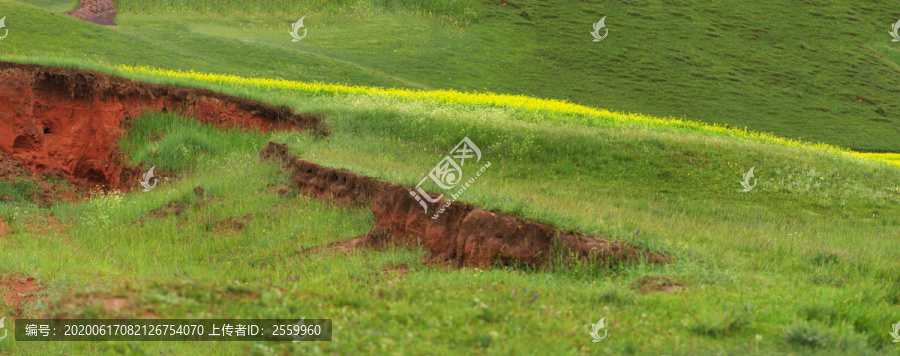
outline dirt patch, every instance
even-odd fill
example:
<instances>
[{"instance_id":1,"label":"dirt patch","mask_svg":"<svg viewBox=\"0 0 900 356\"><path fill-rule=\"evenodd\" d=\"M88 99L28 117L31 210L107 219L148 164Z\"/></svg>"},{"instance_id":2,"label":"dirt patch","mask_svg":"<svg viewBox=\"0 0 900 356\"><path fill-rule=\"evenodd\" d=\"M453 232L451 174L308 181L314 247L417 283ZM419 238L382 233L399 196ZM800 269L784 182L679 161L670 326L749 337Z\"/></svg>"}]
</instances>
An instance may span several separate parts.
<instances>
[{"instance_id":1,"label":"dirt patch","mask_svg":"<svg viewBox=\"0 0 900 356\"><path fill-rule=\"evenodd\" d=\"M258 294L241 287L228 286L225 291L225 295L231 298L237 299L243 301L258 300L259 296Z\"/></svg>"},{"instance_id":2,"label":"dirt patch","mask_svg":"<svg viewBox=\"0 0 900 356\"><path fill-rule=\"evenodd\" d=\"M363 235L358 237L330 244L323 248L319 247L315 247L311 248L308 252L316 253L324 251L341 251L346 252L370 246L368 236Z\"/></svg>"},{"instance_id":3,"label":"dirt patch","mask_svg":"<svg viewBox=\"0 0 900 356\"><path fill-rule=\"evenodd\" d=\"M28 176L32 173L25 165L8 155L0 153L0 180L8 180Z\"/></svg>"},{"instance_id":4,"label":"dirt patch","mask_svg":"<svg viewBox=\"0 0 900 356\"><path fill-rule=\"evenodd\" d=\"M25 224L30 231L45 236L58 235L68 237L68 228L65 224L61 223L55 215L47 214L48 215L39 216Z\"/></svg>"},{"instance_id":5,"label":"dirt patch","mask_svg":"<svg viewBox=\"0 0 900 356\"><path fill-rule=\"evenodd\" d=\"M0 293L2 296L3 303L13 310L13 316L17 318L22 316L23 312L22 308L25 303L34 301L35 297L33 292L39 288L39 286L34 277L12 275L0 277Z\"/></svg>"},{"instance_id":6,"label":"dirt patch","mask_svg":"<svg viewBox=\"0 0 900 356\"><path fill-rule=\"evenodd\" d=\"M134 305L129 298L121 297L114 297L112 298L101 299L99 303L107 314L112 315L134 315L144 319L155 319L159 316L149 310L143 310L137 306Z\"/></svg>"},{"instance_id":7,"label":"dirt patch","mask_svg":"<svg viewBox=\"0 0 900 356\"><path fill-rule=\"evenodd\" d=\"M409 269L407 266L401 265L395 266L386 266L381 269L384 275L402 277L408 273Z\"/></svg>"},{"instance_id":8,"label":"dirt patch","mask_svg":"<svg viewBox=\"0 0 900 356\"><path fill-rule=\"evenodd\" d=\"M186 206L186 204L182 202L170 202L161 208L153 209L146 215L154 218L163 218L170 215L180 216L184 210Z\"/></svg>"},{"instance_id":9,"label":"dirt patch","mask_svg":"<svg viewBox=\"0 0 900 356\"><path fill-rule=\"evenodd\" d=\"M290 173L291 182L301 194L314 197L332 199L342 203L367 205L371 207L378 227L366 235L346 242L351 247L385 243L388 238L395 243L410 245L423 245L431 251L436 260L454 261L456 265L485 266L497 261L504 263L519 261L532 265L543 265L551 259L551 245L558 243L560 247L580 257L600 260L633 261L641 259L656 263L668 261L664 256L639 250L624 243L570 233L542 224L485 210L479 207L461 202L454 202L436 220L430 217L447 202L443 198L429 206L427 212L411 197L409 188L302 160L289 154L287 145L270 142L260 152L260 158L280 161L284 170Z\"/></svg>"},{"instance_id":10,"label":"dirt patch","mask_svg":"<svg viewBox=\"0 0 900 356\"><path fill-rule=\"evenodd\" d=\"M369 248L379 250L383 249L391 243L391 237L390 232L383 228L379 227L375 227L364 235L350 239L332 243L324 247L320 246L316 247L302 248L300 252L302 254L312 253L312 254L337 251L342 252L348 252L364 248Z\"/></svg>"},{"instance_id":11,"label":"dirt patch","mask_svg":"<svg viewBox=\"0 0 900 356\"><path fill-rule=\"evenodd\" d=\"M334 246L338 246L345 249L369 248L379 250L381 250L388 246L392 241L392 236L389 229L387 229L381 226L376 226L376 227L367 232L367 234L353 239L332 244Z\"/></svg>"},{"instance_id":12,"label":"dirt patch","mask_svg":"<svg viewBox=\"0 0 900 356\"><path fill-rule=\"evenodd\" d=\"M106 312L112 314L116 314L131 305L130 301L126 298L120 297L105 299L101 301L101 305Z\"/></svg>"},{"instance_id":13,"label":"dirt patch","mask_svg":"<svg viewBox=\"0 0 900 356\"><path fill-rule=\"evenodd\" d=\"M645 276L632 283L632 288L643 293L648 293L656 291L667 292L671 292L686 289L684 285L677 282L669 278Z\"/></svg>"},{"instance_id":14,"label":"dirt patch","mask_svg":"<svg viewBox=\"0 0 900 356\"><path fill-rule=\"evenodd\" d=\"M248 214L240 217L232 217L215 223L215 231L220 232L226 231L228 230L236 232L242 232L246 225L254 219L254 214Z\"/></svg>"},{"instance_id":15,"label":"dirt patch","mask_svg":"<svg viewBox=\"0 0 900 356\"><path fill-rule=\"evenodd\" d=\"M281 196L286 195L290 193L290 189L287 183L282 183L274 184L268 183L265 187L269 188L268 191L274 194L283 195Z\"/></svg>"},{"instance_id":16,"label":"dirt patch","mask_svg":"<svg viewBox=\"0 0 900 356\"><path fill-rule=\"evenodd\" d=\"M11 157L35 173L57 172L69 178L107 189L127 189L135 185L129 172L118 149L118 139L125 133L127 120L138 117L147 111L164 112L169 111L194 118L201 122L225 128L236 127L262 131L285 130L313 130L327 132L321 115L296 115L289 107L280 107L203 89L187 88L138 82L98 72L27 64L0 62L0 152ZM0 163L0 167L17 168Z\"/></svg>"},{"instance_id":17,"label":"dirt patch","mask_svg":"<svg viewBox=\"0 0 900 356\"><path fill-rule=\"evenodd\" d=\"M66 177L50 172L39 175L33 172L20 162L8 155L0 153L0 182L17 186L15 190L19 193L17 198L31 201L40 205L46 205L61 199L72 201L77 199L78 195L89 190L90 186L71 181ZM0 199L4 202L15 202L17 197L6 193ZM57 184L52 184L47 181L57 182Z\"/></svg>"},{"instance_id":18,"label":"dirt patch","mask_svg":"<svg viewBox=\"0 0 900 356\"><path fill-rule=\"evenodd\" d=\"M380 272L368 272L356 281L359 283L380 283L385 281L402 279L409 271L408 267L401 265L396 266L386 266L382 268Z\"/></svg>"},{"instance_id":19,"label":"dirt patch","mask_svg":"<svg viewBox=\"0 0 900 356\"><path fill-rule=\"evenodd\" d=\"M109 26L116 26L114 20L117 14L117 12L114 6L114 0L81 0L77 9L67 14L73 17L77 18L100 25Z\"/></svg>"},{"instance_id":20,"label":"dirt patch","mask_svg":"<svg viewBox=\"0 0 900 356\"><path fill-rule=\"evenodd\" d=\"M41 317L45 318L64 319L69 319L84 318L83 312L88 309L91 309L106 315L118 317L125 316L137 318L152 319L160 318L159 316L151 310L132 301L137 300L135 295L132 291L124 294L113 294L108 292L94 293L83 293L77 292L61 299L59 303L52 303L49 305L50 309Z\"/></svg>"}]
</instances>

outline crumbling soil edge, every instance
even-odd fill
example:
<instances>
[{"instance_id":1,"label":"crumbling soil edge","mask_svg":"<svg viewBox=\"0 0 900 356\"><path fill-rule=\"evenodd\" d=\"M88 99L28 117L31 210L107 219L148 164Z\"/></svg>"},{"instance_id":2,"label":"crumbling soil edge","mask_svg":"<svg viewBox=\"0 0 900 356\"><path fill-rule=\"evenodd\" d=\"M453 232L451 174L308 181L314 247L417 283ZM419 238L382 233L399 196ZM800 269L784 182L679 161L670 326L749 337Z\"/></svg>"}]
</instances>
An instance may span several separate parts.
<instances>
[{"instance_id":1,"label":"crumbling soil edge","mask_svg":"<svg viewBox=\"0 0 900 356\"><path fill-rule=\"evenodd\" d=\"M565 232L553 227L519 218L498 214L467 203L455 201L435 220L429 214L446 203L444 199L430 205L428 213L410 196L410 188L345 171L322 166L290 155L287 145L270 142L259 153L260 159L280 161L283 169L290 174L291 183L304 195L335 200L339 202L371 206L377 226L364 237L357 238L347 244L351 246L381 244L387 235L395 241L410 245L421 244L428 248L435 259L454 262L458 266L486 266L497 260L503 263L523 262L529 265L543 265L552 260L551 249L555 244L567 251L565 255L600 261L613 262L644 260L653 263L664 263L669 260L662 255L637 249L624 243Z\"/></svg>"},{"instance_id":2,"label":"crumbling soil edge","mask_svg":"<svg viewBox=\"0 0 900 356\"><path fill-rule=\"evenodd\" d=\"M296 114L288 107L273 105L203 89L162 85L135 81L95 71L5 62L0 62L0 151L20 162L37 174L52 171L110 189L119 189L132 185L118 147L118 139L124 134L127 121L149 111L172 112L192 117L201 122L222 127L239 127L262 131L285 130L314 130L327 136L328 130L321 114Z\"/></svg>"}]
</instances>

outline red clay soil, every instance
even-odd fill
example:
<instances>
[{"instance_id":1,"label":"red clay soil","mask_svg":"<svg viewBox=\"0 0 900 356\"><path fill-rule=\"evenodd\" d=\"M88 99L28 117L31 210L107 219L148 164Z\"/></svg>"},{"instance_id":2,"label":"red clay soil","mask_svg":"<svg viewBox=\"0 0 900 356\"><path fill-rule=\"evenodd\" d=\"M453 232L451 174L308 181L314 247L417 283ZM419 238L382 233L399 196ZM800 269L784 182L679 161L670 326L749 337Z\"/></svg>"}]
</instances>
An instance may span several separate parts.
<instances>
[{"instance_id":1,"label":"red clay soil","mask_svg":"<svg viewBox=\"0 0 900 356\"><path fill-rule=\"evenodd\" d=\"M636 249L626 244L565 232L553 227L519 218L502 215L462 202L454 202L436 219L431 218L433 211L446 203L444 199L432 204L427 214L410 195L410 188L301 160L289 154L287 145L270 142L260 152L260 158L280 161L284 170L290 173L292 184L304 195L320 198L329 198L344 203L369 205L376 219L377 227L367 235L347 242L351 246L379 244L378 237L387 235L396 241L408 245L421 244L430 249L435 259L454 262L459 266L485 266L495 261L506 263L519 261L532 265L543 265L552 259L551 246L555 244L579 257L611 262L644 260L656 263L667 262L664 256Z\"/></svg>"},{"instance_id":2,"label":"red clay soil","mask_svg":"<svg viewBox=\"0 0 900 356\"><path fill-rule=\"evenodd\" d=\"M18 178L24 176L29 176L32 172L20 162L7 155L0 153L0 180L10 180Z\"/></svg>"},{"instance_id":3,"label":"red clay soil","mask_svg":"<svg viewBox=\"0 0 900 356\"><path fill-rule=\"evenodd\" d=\"M117 12L114 6L114 0L81 0L77 9L67 14L73 17L97 24L107 26L116 26L114 20L117 14Z\"/></svg>"},{"instance_id":4,"label":"red clay soil","mask_svg":"<svg viewBox=\"0 0 900 356\"><path fill-rule=\"evenodd\" d=\"M290 108L276 106L203 89L187 88L134 81L98 72L27 64L0 62L0 153L10 156L35 173L57 172L70 178L111 189L125 189L132 184L132 176L140 173L123 165L117 142L125 130L123 123L148 111L165 112L169 111L193 117L199 121L221 127L239 127L263 131L298 129L313 129L327 132L320 115L308 115L294 114Z\"/></svg>"},{"instance_id":5,"label":"red clay soil","mask_svg":"<svg viewBox=\"0 0 900 356\"><path fill-rule=\"evenodd\" d=\"M15 275L7 275L0 277L0 295L4 304L13 309L13 317L19 317L23 315L22 305L26 300L30 301L34 299L32 292L38 288L39 286L35 280L35 278Z\"/></svg>"},{"instance_id":6,"label":"red clay soil","mask_svg":"<svg viewBox=\"0 0 900 356\"><path fill-rule=\"evenodd\" d=\"M55 172L47 172L43 176L38 176L27 167L20 162L5 154L0 153L0 181L7 182L32 182L34 188L30 195L30 201L42 205L46 205L61 200L73 201L77 199L76 191L82 191L89 190L91 186L83 184L79 185L78 182L69 182L77 184L59 185L55 185L48 182L48 178L61 178L59 177L53 177ZM0 201L6 202L13 201L14 197L10 195L0 196Z\"/></svg>"}]
</instances>

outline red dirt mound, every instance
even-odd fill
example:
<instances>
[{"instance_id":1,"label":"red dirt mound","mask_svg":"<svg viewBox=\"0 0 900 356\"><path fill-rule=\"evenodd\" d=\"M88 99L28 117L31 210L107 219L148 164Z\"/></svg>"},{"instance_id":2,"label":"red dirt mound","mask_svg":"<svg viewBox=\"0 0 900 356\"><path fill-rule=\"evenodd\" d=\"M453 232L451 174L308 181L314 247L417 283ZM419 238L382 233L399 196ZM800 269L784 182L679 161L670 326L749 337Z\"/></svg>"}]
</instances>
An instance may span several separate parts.
<instances>
[{"instance_id":1,"label":"red dirt mound","mask_svg":"<svg viewBox=\"0 0 900 356\"><path fill-rule=\"evenodd\" d=\"M553 227L488 211L476 206L460 202L454 202L436 219L432 219L433 210L445 204L444 199L432 204L427 214L410 195L410 188L347 172L317 165L288 154L287 146L272 142L260 151L260 158L280 160L283 168L290 173L292 182L302 194L320 198L331 198L344 203L370 205L375 216L379 231L387 231L398 241L407 244L422 244L431 250L436 259L454 261L459 265L472 265L485 266L496 260L506 263L520 261L532 265L542 265L550 260L551 245L555 243L582 258L595 258L608 261L635 260L642 259L659 263L666 262L666 258L661 255L639 250L625 244L565 232ZM354 241L352 245L367 245L366 241ZM380 235L374 232L361 239Z\"/></svg>"},{"instance_id":2,"label":"red dirt mound","mask_svg":"<svg viewBox=\"0 0 900 356\"><path fill-rule=\"evenodd\" d=\"M240 127L264 131L294 129L315 129L327 132L320 115L296 115L289 109L207 90L138 82L98 72L27 64L0 62L0 152L14 158L36 173L55 171L74 179L113 189L126 188L129 173L121 162L117 141L124 131L123 122L129 118L135 118L148 111L170 111L193 117L202 122L224 127Z\"/></svg>"},{"instance_id":3,"label":"red dirt mound","mask_svg":"<svg viewBox=\"0 0 900 356\"><path fill-rule=\"evenodd\" d=\"M67 14L73 17L97 24L107 26L116 26L114 20L117 14L117 12L114 6L114 0L81 0L78 8Z\"/></svg>"}]
</instances>

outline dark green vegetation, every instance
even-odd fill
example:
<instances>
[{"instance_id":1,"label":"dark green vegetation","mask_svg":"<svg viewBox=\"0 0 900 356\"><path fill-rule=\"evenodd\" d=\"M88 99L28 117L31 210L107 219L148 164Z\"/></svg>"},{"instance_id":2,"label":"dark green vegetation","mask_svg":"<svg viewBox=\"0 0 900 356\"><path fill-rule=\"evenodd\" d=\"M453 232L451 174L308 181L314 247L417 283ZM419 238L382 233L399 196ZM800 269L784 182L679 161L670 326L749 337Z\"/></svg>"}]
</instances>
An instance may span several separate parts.
<instances>
[{"instance_id":1,"label":"dark green vegetation","mask_svg":"<svg viewBox=\"0 0 900 356\"><path fill-rule=\"evenodd\" d=\"M790 3L778 1L748 2L661 1L584 3L565 1L514 1L505 6L483 1L422 2L388 1L286 3L281 10L241 5L209 11L207 2L188 2L127 0L118 2L122 11L116 28L101 28L0 1L0 12L18 14L7 19L10 29L29 36L12 36L0 44L3 53L38 56L71 56L116 64L144 64L173 69L191 69L250 76L412 88L440 88L522 94L562 99L610 110L689 118L814 142L824 142L863 151L900 151L900 44L890 42L890 24L900 19L900 13L888 2ZM611 34L602 43L593 43L587 31L604 15ZM290 24L305 15L309 34L301 43L290 43ZM207 17L221 11L235 15Z\"/></svg>"},{"instance_id":2,"label":"dark green vegetation","mask_svg":"<svg viewBox=\"0 0 900 356\"><path fill-rule=\"evenodd\" d=\"M797 111L796 120L819 120L794 105L842 94L811 89L831 84L826 62L800 63L779 57L770 64L801 80L787 87L804 95L762 101L764 74L736 70L717 87L661 79L693 73L660 64L673 42L684 41L683 27L651 32L614 30L614 13L609 13L610 38L594 45L586 32L600 10L572 21L572 37L538 32L550 24L562 28L576 9L557 3L558 19L545 19L527 3L498 7L480 4L478 22L464 29L431 17L387 12L309 16L307 26L319 33L293 45L285 33L291 19L272 24L268 15L208 18L197 14L124 14L118 28L102 28L0 0L0 12L14 7L24 18L14 26L32 26L30 40L11 36L0 43L1 52L76 59L21 59L104 70L142 80L208 88L325 114L334 134L324 139L304 132L267 134L217 130L176 116L153 114L135 120L120 144L130 164L156 167L167 176L153 192L94 194L83 201L42 207L26 202L31 183L3 182L0 191L21 191L14 201L0 201L0 214L11 234L0 239L0 275L31 275L42 285L35 300L25 304L25 314L68 317L263 318L302 316L334 319L335 341L328 343L48 343L0 342L0 350L14 354L85 353L95 346L103 353L248 354L720 354L888 354L900 351L887 332L900 318L900 239L900 168L830 152L675 127L518 108L405 99L375 95L332 95L129 74L81 59L256 76L398 86L465 87L500 91L543 90L535 95L606 92L638 101L584 94L608 108L643 107L688 116L721 110L715 119L739 121L742 110ZM489 269L453 269L421 262L427 251L404 249L312 252L307 249L361 235L374 225L369 211L308 199L282 187L287 178L274 164L257 162L256 152L268 140L286 143L302 159L413 186L465 135L479 145L492 165L462 199L487 208L640 246L672 257L676 262L665 266L619 265L607 270L585 262L539 269L499 265ZM786 20L805 5L780 6L763 25L731 25L762 14L750 2L727 6L695 5L690 22L712 21L703 12L725 12L724 20L690 37L719 47L744 31L777 42L752 29L807 39L789 27L827 22L812 14ZM561 60L576 62L588 53L564 51L581 45L583 31L586 51L626 49L633 64L601 62L619 69L595 77L564 74ZM712 45L694 54L705 75L728 77L726 69L762 55L757 48L744 48L741 61ZM674 26L684 19L659 10L632 10L623 12L635 26ZM605 316L610 338L593 344L587 330ZM758 181L755 191L740 194L740 176L754 165ZM892 46L872 24L873 46L890 55ZM818 49L838 39L818 32L804 44ZM732 101L685 105L684 100L729 95ZM627 45L622 38L643 35L661 39ZM557 50L541 49L539 38L555 36ZM685 93L651 101L640 93ZM120 309L101 307L117 297L129 301ZM869 76L869 95L882 95L871 83L892 78ZM845 4L814 10L835 16ZM871 74L881 71L875 63L857 70ZM60 30L54 35L42 30L48 22ZM656 76L634 68L660 68ZM706 32L733 38L721 43ZM592 62L584 72L606 68ZM845 105L822 99L823 105Z\"/></svg>"}]
</instances>

